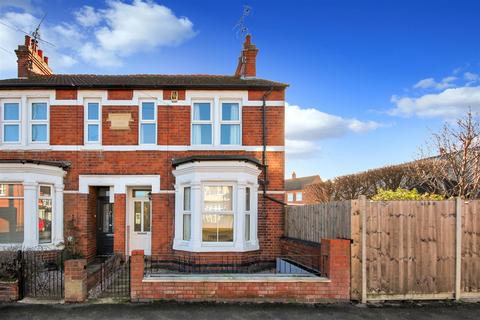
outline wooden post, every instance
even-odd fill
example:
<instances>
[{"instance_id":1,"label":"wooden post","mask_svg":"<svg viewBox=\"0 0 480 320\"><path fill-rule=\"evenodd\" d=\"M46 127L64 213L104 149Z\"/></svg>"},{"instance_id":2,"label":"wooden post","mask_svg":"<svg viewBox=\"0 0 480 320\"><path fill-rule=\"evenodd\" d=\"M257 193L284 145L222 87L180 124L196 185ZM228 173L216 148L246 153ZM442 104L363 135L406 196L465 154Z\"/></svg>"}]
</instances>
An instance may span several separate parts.
<instances>
[{"instance_id":1,"label":"wooden post","mask_svg":"<svg viewBox=\"0 0 480 320\"><path fill-rule=\"evenodd\" d=\"M361 229L361 266L362 274L361 301L364 305L367 301L367 254L366 249L367 245L366 220L366 203L367 201L366 196L363 195L359 197L360 207Z\"/></svg>"},{"instance_id":2,"label":"wooden post","mask_svg":"<svg viewBox=\"0 0 480 320\"><path fill-rule=\"evenodd\" d=\"M455 244L456 248L455 253L455 299L458 300L461 298L461 279L462 245L462 201L461 197L456 197L456 208L455 212L456 216L456 225Z\"/></svg>"}]
</instances>

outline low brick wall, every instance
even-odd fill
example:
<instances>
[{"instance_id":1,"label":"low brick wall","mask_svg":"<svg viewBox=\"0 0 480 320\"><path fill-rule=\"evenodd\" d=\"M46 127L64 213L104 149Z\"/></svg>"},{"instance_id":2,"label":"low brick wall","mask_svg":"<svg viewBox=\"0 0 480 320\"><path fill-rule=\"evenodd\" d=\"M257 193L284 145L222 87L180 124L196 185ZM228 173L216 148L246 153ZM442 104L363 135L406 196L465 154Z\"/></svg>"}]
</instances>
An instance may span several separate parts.
<instances>
[{"instance_id":1,"label":"low brick wall","mask_svg":"<svg viewBox=\"0 0 480 320\"><path fill-rule=\"evenodd\" d=\"M228 277L215 278L206 276L174 278L168 276L151 278L144 278L144 256L143 251L133 251L131 258L131 300L135 302L140 301L165 300L212 301L253 301L257 302L270 301L310 303L341 301L346 301L350 299L350 242L346 240L339 240L323 239L321 247L321 259L325 272L329 275L328 279L319 277L282 277L254 275L248 278ZM285 246L285 253L288 253L288 246ZM299 254L302 252L296 249L295 254Z\"/></svg>"},{"instance_id":2,"label":"low brick wall","mask_svg":"<svg viewBox=\"0 0 480 320\"><path fill-rule=\"evenodd\" d=\"M65 270L64 276L65 278L65 302L84 302L87 297L87 280L86 259L77 259L75 260L68 260L64 262Z\"/></svg>"},{"instance_id":3,"label":"low brick wall","mask_svg":"<svg viewBox=\"0 0 480 320\"><path fill-rule=\"evenodd\" d=\"M19 300L19 290L18 281L10 282L8 282L0 281L0 302L10 302Z\"/></svg>"}]
</instances>

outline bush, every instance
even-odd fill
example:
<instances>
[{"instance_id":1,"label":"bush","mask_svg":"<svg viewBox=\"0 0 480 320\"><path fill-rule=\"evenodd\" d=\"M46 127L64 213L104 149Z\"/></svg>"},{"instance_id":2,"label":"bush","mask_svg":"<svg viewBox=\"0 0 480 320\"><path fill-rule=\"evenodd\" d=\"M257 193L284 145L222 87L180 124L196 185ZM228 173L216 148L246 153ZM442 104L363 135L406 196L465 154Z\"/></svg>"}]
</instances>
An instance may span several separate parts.
<instances>
[{"instance_id":1,"label":"bush","mask_svg":"<svg viewBox=\"0 0 480 320\"><path fill-rule=\"evenodd\" d=\"M17 278L19 267L19 262L17 258L17 250L13 249L8 249L0 251L0 281L5 281L9 282L11 281L15 281Z\"/></svg>"},{"instance_id":2,"label":"bush","mask_svg":"<svg viewBox=\"0 0 480 320\"><path fill-rule=\"evenodd\" d=\"M379 189L376 195L374 195L371 199L375 201L381 201L404 200L433 200L431 201L440 200L445 200L444 196L436 194L432 194L428 193L421 194L415 189L410 190L406 189L398 188L395 190L391 190Z\"/></svg>"}]
</instances>

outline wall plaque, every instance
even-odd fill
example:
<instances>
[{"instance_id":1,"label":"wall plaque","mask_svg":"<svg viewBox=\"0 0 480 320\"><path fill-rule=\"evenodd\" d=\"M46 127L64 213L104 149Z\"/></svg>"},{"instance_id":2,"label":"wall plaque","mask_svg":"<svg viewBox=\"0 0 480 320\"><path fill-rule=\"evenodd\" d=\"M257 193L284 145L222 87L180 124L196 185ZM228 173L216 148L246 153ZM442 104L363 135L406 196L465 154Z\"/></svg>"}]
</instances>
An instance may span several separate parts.
<instances>
[{"instance_id":1,"label":"wall plaque","mask_svg":"<svg viewBox=\"0 0 480 320\"><path fill-rule=\"evenodd\" d=\"M130 128L130 124L133 120L131 114L132 113L109 113L108 116L107 121L110 121L110 129L113 130L129 130Z\"/></svg>"}]
</instances>

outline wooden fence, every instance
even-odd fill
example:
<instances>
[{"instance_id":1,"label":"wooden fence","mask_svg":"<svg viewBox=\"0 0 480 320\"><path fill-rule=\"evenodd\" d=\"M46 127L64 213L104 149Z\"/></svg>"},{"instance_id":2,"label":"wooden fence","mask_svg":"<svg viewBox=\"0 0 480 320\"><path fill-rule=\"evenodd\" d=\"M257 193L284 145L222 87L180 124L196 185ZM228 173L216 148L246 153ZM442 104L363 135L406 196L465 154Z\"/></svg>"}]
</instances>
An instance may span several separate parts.
<instances>
[{"instance_id":1,"label":"wooden fence","mask_svg":"<svg viewBox=\"0 0 480 320\"><path fill-rule=\"evenodd\" d=\"M352 299L364 301L383 300L480 298L480 201L447 200L443 201L390 201L386 202L370 201L363 198L356 200L306 206L287 209L285 236L318 242L322 238L352 238L351 257L351 293Z\"/></svg>"}]
</instances>

